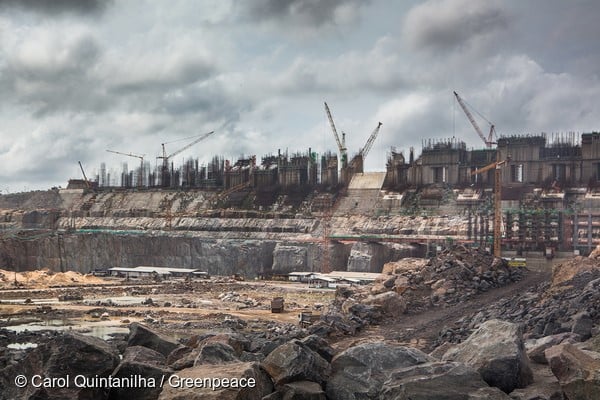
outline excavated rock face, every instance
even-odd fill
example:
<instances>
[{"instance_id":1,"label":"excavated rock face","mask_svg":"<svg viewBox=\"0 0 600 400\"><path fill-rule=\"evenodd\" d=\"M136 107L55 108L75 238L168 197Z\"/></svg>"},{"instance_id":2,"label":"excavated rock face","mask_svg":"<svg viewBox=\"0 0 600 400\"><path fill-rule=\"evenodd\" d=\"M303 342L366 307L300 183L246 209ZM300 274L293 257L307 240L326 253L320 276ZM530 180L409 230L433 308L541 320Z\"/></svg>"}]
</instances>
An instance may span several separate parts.
<instances>
[{"instance_id":1,"label":"excavated rock face","mask_svg":"<svg viewBox=\"0 0 600 400\"><path fill-rule=\"evenodd\" d=\"M521 328L517 325L509 322L497 320L490 320L482 324L467 340L446 352L442 359L461 362L475 368L489 385L497 387L507 393L515 389L524 387L532 382L533 376L525 350L523 341Z\"/></svg>"}]
</instances>

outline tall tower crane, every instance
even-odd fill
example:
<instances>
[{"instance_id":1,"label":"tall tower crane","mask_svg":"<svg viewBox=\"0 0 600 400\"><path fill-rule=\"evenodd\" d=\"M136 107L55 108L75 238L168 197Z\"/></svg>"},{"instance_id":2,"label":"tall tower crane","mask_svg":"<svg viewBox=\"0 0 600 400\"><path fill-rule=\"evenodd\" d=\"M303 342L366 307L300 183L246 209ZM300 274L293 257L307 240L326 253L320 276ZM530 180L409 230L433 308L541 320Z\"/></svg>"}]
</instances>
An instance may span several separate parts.
<instances>
[{"instance_id":1,"label":"tall tower crane","mask_svg":"<svg viewBox=\"0 0 600 400\"><path fill-rule=\"evenodd\" d=\"M374 142L383 123L379 122L377 126L371 134L368 139L366 143L359 151L358 155L353 158L350 164L350 167L353 168L357 167L357 159L361 159L361 167L364 160L371 149Z\"/></svg>"},{"instance_id":2,"label":"tall tower crane","mask_svg":"<svg viewBox=\"0 0 600 400\"><path fill-rule=\"evenodd\" d=\"M477 123L473 116L469 110L464 100L454 91L456 99L474 128L479 136L485 144L487 148L491 148L493 144L497 144L492 140L495 135L496 137L495 126L482 115L475 110L482 118L486 120L490 126L490 130L487 139L484 135L481 129Z\"/></svg>"},{"instance_id":3,"label":"tall tower crane","mask_svg":"<svg viewBox=\"0 0 600 400\"><path fill-rule=\"evenodd\" d=\"M141 187L143 186L144 170L144 156L146 155L140 155L132 153L125 153L108 149L105 151L117 154L131 157L138 158L141 160L139 173L138 176L138 186Z\"/></svg>"},{"instance_id":4,"label":"tall tower crane","mask_svg":"<svg viewBox=\"0 0 600 400\"><path fill-rule=\"evenodd\" d=\"M342 140L340 141L330 110L326 102L324 102L324 105L327 116L338 147L340 153L341 165L342 169L346 169L347 165L348 158L347 153L347 149L345 143L345 135L342 131Z\"/></svg>"},{"instance_id":5,"label":"tall tower crane","mask_svg":"<svg viewBox=\"0 0 600 400\"><path fill-rule=\"evenodd\" d=\"M501 197L502 190L501 173L501 168L507 164L510 160L508 157L506 160L498 161L492 163L486 166L475 170L470 174L473 175L484 173L492 169L495 171L494 178L494 222L493 227L494 231L493 238L493 252L494 256L499 257L501 256L501 228L502 220Z\"/></svg>"},{"instance_id":6,"label":"tall tower crane","mask_svg":"<svg viewBox=\"0 0 600 400\"><path fill-rule=\"evenodd\" d=\"M203 140L207 138L215 132L213 131L204 134L175 140L170 142L166 142L161 144L162 148L162 156L156 157L163 160L162 165L162 183L163 187L170 186L169 171L169 159L172 157L177 155L186 150L192 146ZM183 147L175 151L168 155L166 153L165 144L173 143L178 141L191 139L193 138L197 138Z\"/></svg>"}]
</instances>

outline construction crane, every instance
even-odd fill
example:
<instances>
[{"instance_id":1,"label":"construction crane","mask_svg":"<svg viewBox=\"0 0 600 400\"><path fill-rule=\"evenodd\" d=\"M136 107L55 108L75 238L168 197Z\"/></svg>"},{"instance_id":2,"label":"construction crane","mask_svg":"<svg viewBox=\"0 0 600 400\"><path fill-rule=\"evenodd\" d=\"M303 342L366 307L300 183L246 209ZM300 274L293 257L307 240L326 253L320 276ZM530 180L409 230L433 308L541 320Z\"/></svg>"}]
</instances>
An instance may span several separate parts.
<instances>
[{"instance_id":1,"label":"construction crane","mask_svg":"<svg viewBox=\"0 0 600 400\"><path fill-rule=\"evenodd\" d=\"M371 149L374 142L383 123L379 122L377 126L371 134L368 139L366 143L359 151L358 155L352 159L350 166L352 168L356 167L356 161L360 157L363 163L364 160Z\"/></svg>"},{"instance_id":2,"label":"construction crane","mask_svg":"<svg viewBox=\"0 0 600 400\"><path fill-rule=\"evenodd\" d=\"M326 102L324 102L324 105L326 113L338 147L340 153L341 165L342 169L346 168L348 156L347 155L347 149L345 143L345 133L342 132L342 140L340 141L330 110Z\"/></svg>"},{"instance_id":3,"label":"construction crane","mask_svg":"<svg viewBox=\"0 0 600 400\"><path fill-rule=\"evenodd\" d=\"M138 158L141 160L139 173L138 178L138 186L143 186L144 168L144 155L139 155L132 153L125 153L117 151L109 150L108 149L105 151L121 155Z\"/></svg>"},{"instance_id":4,"label":"construction crane","mask_svg":"<svg viewBox=\"0 0 600 400\"><path fill-rule=\"evenodd\" d=\"M203 140L207 138L215 132L213 131L197 136L193 136L185 138L175 140L170 142L166 142L161 144L162 148L162 156L158 156L157 158L162 159L162 186L169 186L170 184L168 177L169 175L169 159L172 157L177 155L186 150L192 146ZM167 144L189 139L193 138L197 138L191 142L183 147L175 151L168 155L166 153L165 144Z\"/></svg>"},{"instance_id":5,"label":"construction crane","mask_svg":"<svg viewBox=\"0 0 600 400\"><path fill-rule=\"evenodd\" d=\"M490 130L487 139L484 135L481 129L477 123L473 116L469 110L464 100L460 97L456 91L454 93L456 99L474 128L479 136L483 141L486 145L487 148L491 148L493 144L497 144L492 140L496 135L495 126L482 115L474 109L474 111L490 125Z\"/></svg>"},{"instance_id":6,"label":"construction crane","mask_svg":"<svg viewBox=\"0 0 600 400\"><path fill-rule=\"evenodd\" d=\"M87 178L82 165L80 161L78 161L78 163L82 172L86 186L89 189L91 189L91 186Z\"/></svg>"},{"instance_id":7,"label":"construction crane","mask_svg":"<svg viewBox=\"0 0 600 400\"><path fill-rule=\"evenodd\" d=\"M493 254L497 257L501 257L501 228L502 220L501 197L502 190L501 173L501 168L507 164L510 160L510 158L505 159L507 160L497 161L479 169L472 171L471 175L475 175L484 173L492 169L495 171L494 178L494 223L493 246Z\"/></svg>"}]
</instances>

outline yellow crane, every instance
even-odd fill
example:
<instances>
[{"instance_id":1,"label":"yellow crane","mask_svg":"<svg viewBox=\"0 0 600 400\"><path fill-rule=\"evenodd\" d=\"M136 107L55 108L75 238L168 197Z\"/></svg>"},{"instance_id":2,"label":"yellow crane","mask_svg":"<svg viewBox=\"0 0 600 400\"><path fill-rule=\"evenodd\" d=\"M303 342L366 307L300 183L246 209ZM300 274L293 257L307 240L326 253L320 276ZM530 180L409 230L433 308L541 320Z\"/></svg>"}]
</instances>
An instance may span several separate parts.
<instances>
[{"instance_id":1,"label":"yellow crane","mask_svg":"<svg viewBox=\"0 0 600 400\"><path fill-rule=\"evenodd\" d=\"M484 173L492 169L495 171L494 176L494 218L493 251L494 256L499 257L501 256L501 228L502 220L501 197L502 190L501 173L501 168L507 164L510 160L508 157L506 160L498 161L492 163L484 167L472 171L471 175L475 175Z\"/></svg>"},{"instance_id":2,"label":"yellow crane","mask_svg":"<svg viewBox=\"0 0 600 400\"><path fill-rule=\"evenodd\" d=\"M138 158L141 160L140 168L138 178L138 186L143 186L144 168L144 155L139 155L132 153L125 153L108 149L105 151L121 155Z\"/></svg>"}]
</instances>

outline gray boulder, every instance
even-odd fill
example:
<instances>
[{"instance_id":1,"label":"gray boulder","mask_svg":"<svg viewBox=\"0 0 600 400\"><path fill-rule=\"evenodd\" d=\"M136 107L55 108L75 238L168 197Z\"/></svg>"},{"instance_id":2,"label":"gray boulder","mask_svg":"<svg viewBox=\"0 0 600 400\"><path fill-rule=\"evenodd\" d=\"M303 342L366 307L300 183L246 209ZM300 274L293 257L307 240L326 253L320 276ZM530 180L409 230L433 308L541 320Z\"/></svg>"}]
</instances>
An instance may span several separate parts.
<instances>
[{"instance_id":1,"label":"gray boulder","mask_svg":"<svg viewBox=\"0 0 600 400\"><path fill-rule=\"evenodd\" d=\"M334 351L332 347L328 343L328 342L319 336L315 335L310 335L300 341L306 345L312 350L316 352L328 362L331 362L334 356Z\"/></svg>"},{"instance_id":2,"label":"gray boulder","mask_svg":"<svg viewBox=\"0 0 600 400\"><path fill-rule=\"evenodd\" d=\"M472 368L460 363L452 362L441 362L437 361L394 370L383 386L379 398L383 400L426 400L431 399L460 400L473 398L509 400L509 396L497 388L491 388L484 382L478 372Z\"/></svg>"},{"instance_id":3,"label":"gray boulder","mask_svg":"<svg viewBox=\"0 0 600 400\"><path fill-rule=\"evenodd\" d=\"M129 325L130 332L128 342L128 346L143 346L154 350L162 354L166 357L176 348L180 346L178 343L169 337L144 325L137 323L133 323Z\"/></svg>"},{"instance_id":4,"label":"gray boulder","mask_svg":"<svg viewBox=\"0 0 600 400\"><path fill-rule=\"evenodd\" d=\"M390 376L393 370L397 368L408 367L434 361L435 359L416 349L402 346L391 345L379 342L359 344L335 356L331 363L332 373L326 387L326 392L329 399L338 400L377 399L383 384Z\"/></svg>"},{"instance_id":5,"label":"gray boulder","mask_svg":"<svg viewBox=\"0 0 600 400\"><path fill-rule=\"evenodd\" d=\"M124 357L119 365L112 373L113 377L127 382L131 381L132 377L139 377L144 379L143 383L137 384L130 387L123 385L123 387L112 387L109 392L109 400L131 399L142 400L156 400L162 390L161 383L166 381L173 371L164 366L157 365L156 359L149 358L150 354L143 354L143 351L139 351L135 356ZM149 349L145 350L154 351Z\"/></svg>"},{"instance_id":6,"label":"gray boulder","mask_svg":"<svg viewBox=\"0 0 600 400\"><path fill-rule=\"evenodd\" d=\"M223 364L241 361L236 356L233 348L227 344L219 342L210 342L205 344L200 348L199 353L193 365L206 364Z\"/></svg>"},{"instance_id":7,"label":"gray boulder","mask_svg":"<svg viewBox=\"0 0 600 400\"><path fill-rule=\"evenodd\" d=\"M458 361L475 368L489 385L497 387L508 394L517 388L522 388L530 384L533 380L533 376L525 350L520 326L509 322L498 320L490 320L485 322L464 342L451 349L441 359L445 361Z\"/></svg>"},{"instance_id":8,"label":"gray boulder","mask_svg":"<svg viewBox=\"0 0 600 400\"><path fill-rule=\"evenodd\" d=\"M270 353L263 361L261 365L264 369L271 377L276 385L284 384L289 382L305 380L322 383L328 378L330 371L330 367L327 361L303 343L297 340L293 340L278 347Z\"/></svg>"},{"instance_id":9,"label":"gray boulder","mask_svg":"<svg viewBox=\"0 0 600 400\"><path fill-rule=\"evenodd\" d=\"M101 400L105 399L104 388L80 388L75 386L74 377L80 375L87 377L108 377L119 363L117 351L104 341L98 338L72 333L59 336L43 345L29 351L26 357L17 364L0 370L0 399L6 400L21 399L74 399ZM16 375L23 375L30 379L35 375L50 378L64 379L67 375L71 377L68 387L60 387L38 388L28 385L23 388L17 388L14 383Z\"/></svg>"}]
</instances>

